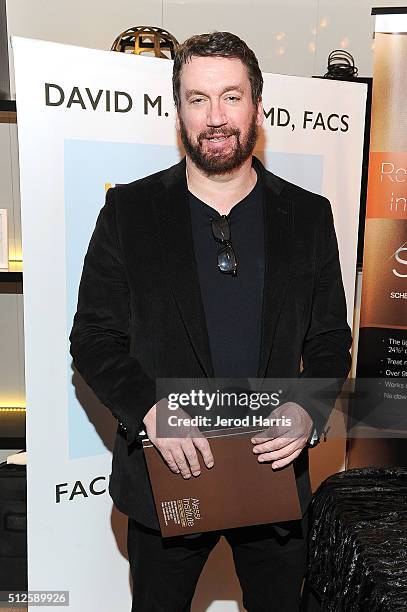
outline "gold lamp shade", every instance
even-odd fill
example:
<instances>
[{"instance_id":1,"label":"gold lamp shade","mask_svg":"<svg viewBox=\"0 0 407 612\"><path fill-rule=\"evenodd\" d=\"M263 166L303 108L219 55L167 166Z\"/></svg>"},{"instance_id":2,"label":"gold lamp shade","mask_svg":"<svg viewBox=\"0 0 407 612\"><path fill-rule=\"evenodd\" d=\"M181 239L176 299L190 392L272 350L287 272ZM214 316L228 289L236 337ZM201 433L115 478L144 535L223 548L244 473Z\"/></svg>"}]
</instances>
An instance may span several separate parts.
<instances>
[{"instance_id":1,"label":"gold lamp shade","mask_svg":"<svg viewBox=\"0 0 407 612\"><path fill-rule=\"evenodd\" d=\"M155 57L167 59L174 59L175 53L179 45L177 39L167 31L158 27L152 26L135 26L126 30L119 35L112 44L111 51L138 54L138 55L145 54L154 55Z\"/></svg>"}]
</instances>

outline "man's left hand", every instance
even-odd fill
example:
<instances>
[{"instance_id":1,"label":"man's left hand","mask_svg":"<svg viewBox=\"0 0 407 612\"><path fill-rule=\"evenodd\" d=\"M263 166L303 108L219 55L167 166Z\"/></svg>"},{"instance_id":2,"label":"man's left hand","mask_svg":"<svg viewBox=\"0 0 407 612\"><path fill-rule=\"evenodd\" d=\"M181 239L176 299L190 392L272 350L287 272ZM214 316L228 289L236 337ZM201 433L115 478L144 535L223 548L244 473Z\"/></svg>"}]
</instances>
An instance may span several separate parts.
<instances>
[{"instance_id":1,"label":"man's left hand","mask_svg":"<svg viewBox=\"0 0 407 612\"><path fill-rule=\"evenodd\" d=\"M281 468L286 466L296 459L302 450L308 443L314 428L312 419L309 415L299 404L292 402L286 402L271 413L268 419L280 419L280 424L271 426L266 430L255 435L250 441L254 444L253 453L258 455L258 462L270 462L273 469ZM287 424L288 419L290 424Z\"/></svg>"}]
</instances>

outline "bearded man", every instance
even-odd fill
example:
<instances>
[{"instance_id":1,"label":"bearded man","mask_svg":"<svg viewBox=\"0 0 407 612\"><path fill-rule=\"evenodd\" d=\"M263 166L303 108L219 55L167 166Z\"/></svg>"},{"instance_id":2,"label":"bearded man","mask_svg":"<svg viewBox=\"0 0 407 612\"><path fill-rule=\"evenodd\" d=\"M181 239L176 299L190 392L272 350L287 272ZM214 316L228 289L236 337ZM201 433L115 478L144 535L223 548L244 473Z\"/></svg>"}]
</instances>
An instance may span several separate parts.
<instances>
[{"instance_id":1,"label":"bearded man","mask_svg":"<svg viewBox=\"0 0 407 612\"><path fill-rule=\"evenodd\" d=\"M282 524L269 524L162 539L139 434L144 429L171 471L186 479L199 477L203 470L210 470L216 462L206 436L157 437L156 378L251 378L345 377L349 371L351 336L346 320L346 308L330 202L268 172L253 153L264 116L262 104L262 75L254 52L238 37L226 31L194 36L180 46L173 66L173 91L177 114L176 123L186 154L177 165L131 183L109 189L87 251L79 290L78 307L70 337L73 362L87 383L118 420L109 491L117 507L128 516L128 552L133 581L133 612L188 612L200 573L214 545L223 534L231 546L247 612L298 611L306 556L307 509L312 496L308 471L308 449L318 438L330 413L291 401L281 407L280 414L295 423L295 436L275 436L266 432L249 440L257 460L269 462L272 470L294 463L296 479L303 519Z\"/></svg>"}]
</instances>

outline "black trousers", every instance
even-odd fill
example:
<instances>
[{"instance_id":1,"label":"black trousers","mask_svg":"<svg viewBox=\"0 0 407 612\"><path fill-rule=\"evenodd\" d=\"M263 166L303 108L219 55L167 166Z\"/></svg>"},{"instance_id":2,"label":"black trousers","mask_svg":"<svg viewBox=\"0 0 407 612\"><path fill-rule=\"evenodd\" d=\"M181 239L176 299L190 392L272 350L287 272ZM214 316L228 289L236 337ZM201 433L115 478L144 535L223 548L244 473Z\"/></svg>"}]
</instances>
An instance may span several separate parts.
<instances>
[{"instance_id":1,"label":"black trousers","mask_svg":"<svg viewBox=\"0 0 407 612\"><path fill-rule=\"evenodd\" d=\"M243 604L248 612L297 612L300 608L300 596L306 561L307 549L308 512L301 521L294 521L278 524L290 530L287 535L281 537L272 524L205 533L193 538L179 536L170 538L161 538L160 532L144 527L129 517L127 541L129 560L133 583L133 600L131 612L189 612L191 603L200 574L211 551L223 535L231 547L236 571L243 593Z\"/></svg>"}]
</instances>

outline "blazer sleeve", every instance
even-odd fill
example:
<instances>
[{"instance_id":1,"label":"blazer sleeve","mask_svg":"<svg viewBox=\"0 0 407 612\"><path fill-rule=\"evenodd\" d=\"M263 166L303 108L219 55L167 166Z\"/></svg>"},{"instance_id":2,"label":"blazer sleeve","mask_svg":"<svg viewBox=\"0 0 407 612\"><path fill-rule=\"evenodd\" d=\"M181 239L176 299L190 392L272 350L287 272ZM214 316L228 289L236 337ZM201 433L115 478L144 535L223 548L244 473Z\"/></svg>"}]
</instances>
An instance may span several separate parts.
<instances>
[{"instance_id":1,"label":"blazer sleeve","mask_svg":"<svg viewBox=\"0 0 407 612\"><path fill-rule=\"evenodd\" d=\"M352 343L351 331L347 322L347 313L346 302L342 279L337 241L330 202L324 197L324 218L322 238L323 242L322 256L319 267L313 299L310 323L304 341L302 355L303 367L297 387L294 400L304 408L313 419L316 436L320 437L351 366L350 350Z\"/></svg>"},{"instance_id":2,"label":"blazer sleeve","mask_svg":"<svg viewBox=\"0 0 407 612\"><path fill-rule=\"evenodd\" d=\"M143 425L142 420L151 407L155 404L155 382L146 373L138 360L129 354L130 324L129 289L121 250L118 237L116 211L116 188L111 188L107 191L105 203L99 214L86 254L79 288L77 310L70 335L70 351L75 367L96 395L118 420L121 427L126 432L128 445L134 441Z\"/></svg>"}]
</instances>

